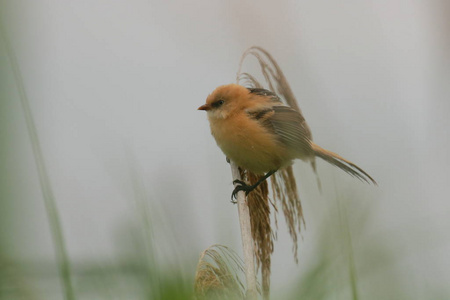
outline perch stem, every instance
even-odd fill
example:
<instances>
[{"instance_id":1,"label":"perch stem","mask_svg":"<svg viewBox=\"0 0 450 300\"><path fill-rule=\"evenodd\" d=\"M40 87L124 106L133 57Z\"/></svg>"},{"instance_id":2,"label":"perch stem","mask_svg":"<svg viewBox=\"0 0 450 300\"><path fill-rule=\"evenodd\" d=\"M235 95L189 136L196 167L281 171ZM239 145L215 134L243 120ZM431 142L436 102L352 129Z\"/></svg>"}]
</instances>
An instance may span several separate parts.
<instances>
[{"instance_id":1,"label":"perch stem","mask_svg":"<svg viewBox=\"0 0 450 300\"><path fill-rule=\"evenodd\" d=\"M255 266L255 261L251 228L249 208L246 199L244 191L239 191L237 195L237 202L238 208L242 242L243 248L245 271L247 285L246 300L257 300L257 288ZM241 178L238 166L232 161L230 162L233 180L241 180Z\"/></svg>"}]
</instances>

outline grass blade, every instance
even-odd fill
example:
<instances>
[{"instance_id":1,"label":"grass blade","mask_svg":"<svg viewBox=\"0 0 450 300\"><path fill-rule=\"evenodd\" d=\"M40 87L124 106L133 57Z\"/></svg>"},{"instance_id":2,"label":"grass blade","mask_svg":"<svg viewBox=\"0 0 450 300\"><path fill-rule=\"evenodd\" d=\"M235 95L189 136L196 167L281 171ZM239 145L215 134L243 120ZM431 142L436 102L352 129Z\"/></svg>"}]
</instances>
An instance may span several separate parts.
<instances>
[{"instance_id":1,"label":"grass blade","mask_svg":"<svg viewBox=\"0 0 450 300\"><path fill-rule=\"evenodd\" d=\"M66 249L60 221L53 192L48 174L34 121L18 64L15 55L3 26L3 20L0 19L0 33L6 47L7 54L16 83L18 92L26 123L27 129L30 139L39 179L49 223L56 255L57 263L66 300L75 300L71 279L70 265Z\"/></svg>"}]
</instances>

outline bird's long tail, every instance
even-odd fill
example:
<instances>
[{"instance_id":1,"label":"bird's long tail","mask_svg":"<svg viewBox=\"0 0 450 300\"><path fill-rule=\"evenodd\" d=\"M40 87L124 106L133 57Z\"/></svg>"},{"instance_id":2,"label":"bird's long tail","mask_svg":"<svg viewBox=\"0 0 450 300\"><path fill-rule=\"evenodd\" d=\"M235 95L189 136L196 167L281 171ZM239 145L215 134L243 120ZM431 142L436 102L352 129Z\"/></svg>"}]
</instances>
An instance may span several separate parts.
<instances>
[{"instance_id":1,"label":"bird's long tail","mask_svg":"<svg viewBox=\"0 0 450 300\"><path fill-rule=\"evenodd\" d=\"M359 167L353 163L345 159L337 154L322 148L316 144L312 143L312 148L316 156L321 158L331 164L338 167L349 174L361 180L365 181L369 183L371 182L376 185L377 185L376 181L372 177Z\"/></svg>"}]
</instances>

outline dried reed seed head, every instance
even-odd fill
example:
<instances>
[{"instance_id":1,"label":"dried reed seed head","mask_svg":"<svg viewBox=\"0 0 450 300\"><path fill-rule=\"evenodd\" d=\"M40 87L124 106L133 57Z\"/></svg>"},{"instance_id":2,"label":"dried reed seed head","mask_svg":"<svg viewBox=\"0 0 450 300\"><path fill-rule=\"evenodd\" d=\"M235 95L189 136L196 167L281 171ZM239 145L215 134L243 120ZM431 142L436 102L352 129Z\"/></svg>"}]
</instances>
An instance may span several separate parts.
<instances>
[{"instance_id":1,"label":"dried reed seed head","mask_svg":"<svg viewBox=\"0 0 450 300\"><path fill-rule=\"evenodd\" d=\"M298 263L298 234L300 234L302 224L304 225L303 213L300 199L298 196L295 178L291 167L288 168L281 170L271 176L271 184L273 196L273 202L270 202L267 182L265 182L247 196L247 201L250 212L252 235L254 242L258 268L261 267L263 283L263 288L264 298L268 298L270 283L271 255L274 249L274 240L276 237L276 231L272 229L270 217L270 204L277 213L277 208L276 203L280 201L293 244L294 259ZM281 69L273 58L267 51L260 47L254 46L246 50L242 56L239 66L239 70L237 76L237 84L243 79L253 87L263 87L254 76L248 73L241 73L243 63L246 57L251 54L257 59L263 75L270 90L276 93L291 107L302 113L289 85ZM251 184L255 183L261 178L245 170L241 170L241 176ZM311 132L308 127L308 135L312 141ZM275 215L275 226L277 223L276 214Z\"/></svg>"},{"instance_id":2,"label":"dried reed seed head","mask_svg":"<svg viewBox=\"0 0 450 300\"><path fill-rule=\"evenodd\" d=\"M195 280L194 290L197 299L242 299L245 292L244 286L240 278L243 272L243 264L239 257L230 248L220 245L214 245L203 251L198 262Z\"/></svg>"}]
</instances>

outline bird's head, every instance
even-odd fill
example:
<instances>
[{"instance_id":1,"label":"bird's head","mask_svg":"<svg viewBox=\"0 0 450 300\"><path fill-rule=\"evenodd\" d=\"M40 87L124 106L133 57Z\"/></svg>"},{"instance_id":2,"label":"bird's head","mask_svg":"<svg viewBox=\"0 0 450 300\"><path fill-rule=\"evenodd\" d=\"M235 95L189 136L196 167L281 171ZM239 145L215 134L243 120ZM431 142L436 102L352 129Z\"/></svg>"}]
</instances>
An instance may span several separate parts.
<instances>
[{"instance_id":1,"label":"bird's head","mask_svg":"<svg viewBox=\"0 0 450 300\"><path fill-rule=\"evenodd\" d=\"M203 110L207 111L209 119L225 119L234 113L241 110L245 109L247 105L246 104L249 98L249 90L242 86L235 84L230 84L221 86L220 86L213 91L206 99L206 103L198 108L198 110Z\"/></svg>"}]
</instances>

